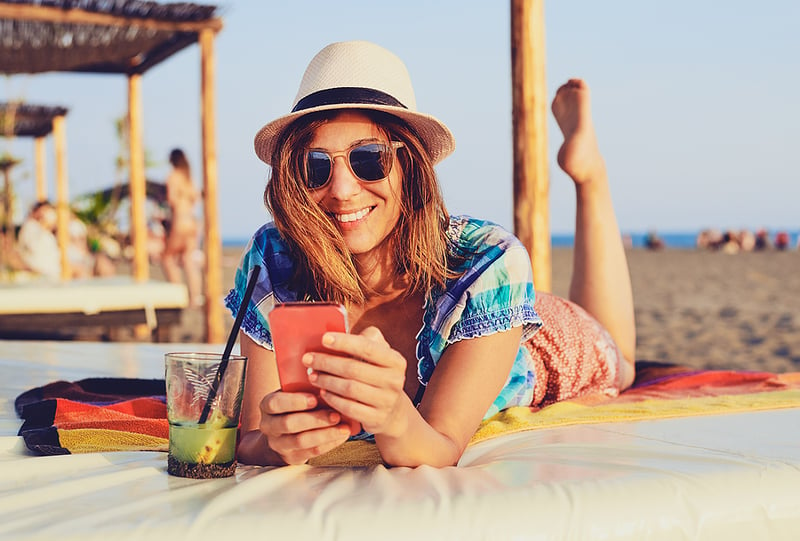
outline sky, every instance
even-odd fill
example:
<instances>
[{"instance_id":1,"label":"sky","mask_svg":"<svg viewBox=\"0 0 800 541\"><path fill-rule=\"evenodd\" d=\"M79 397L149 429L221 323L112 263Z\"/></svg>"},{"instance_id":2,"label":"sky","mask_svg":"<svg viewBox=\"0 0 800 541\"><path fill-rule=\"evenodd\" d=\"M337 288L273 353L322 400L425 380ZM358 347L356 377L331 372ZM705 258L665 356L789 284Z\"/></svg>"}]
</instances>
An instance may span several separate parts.
<instances>
[{"instance_id":1,"label":"sky","mask_svg":"<svg viewBox=\"0 0 800 541\"><path fill-rule=\"evenodd\" d=\"M624 233L695 231L704 227L800 230L800 151L800 32L800 3L790 0L704 0L545 0L546 79L549 99L569 77L583 77L591 87L594 121L609 174L618 221ZM404 60L411 75L419 110L436 116L450 127L456 138L456 152L436 167L450 213L479 216L513 229L510 33L510 2L484 0L324 1L231 0L217 3L225 26L216 39L216 111L220 224L223 241L246 239L269 218L261 199L269 168L255 157L252 138L263 124L289 111L307 63L325 44L361 38L383 45ZM22 99L28 103L69 108L66 124L70 198L115 183L115 158L120 152L113 121L127 111L127 82L122 75L42 74L0 78L0 100ZM142 76L144 147L157 164L147 170L147 178L163 180L168 172L167 155L174 146L184 148L200 183L200 53L195 44L163 62ZM574 188L555 162L561 135L551 115L548 127L551 233L569 234L574 230ZM34 200L33 143L30 139L0 139L0 148L25 160L12 173L23 208ZM51 137L47 146L50 193L54 193L54 151Z\"/></svg>"}]
</instances>

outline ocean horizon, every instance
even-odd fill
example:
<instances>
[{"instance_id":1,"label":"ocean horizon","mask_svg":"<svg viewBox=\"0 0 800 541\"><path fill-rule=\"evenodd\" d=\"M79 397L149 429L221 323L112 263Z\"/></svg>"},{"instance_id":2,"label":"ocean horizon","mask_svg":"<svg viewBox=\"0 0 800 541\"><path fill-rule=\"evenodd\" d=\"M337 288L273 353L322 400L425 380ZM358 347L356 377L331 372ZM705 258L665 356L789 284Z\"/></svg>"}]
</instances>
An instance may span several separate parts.
<instances>
[{"instance_id":1,"label":"ocean horizon","mask_svg":"<svg viewBox=\"0 0 800 541\"><path fill-rule=\"evenodd\" d=\"M658 237L664 242L664 247L668 249L696 249L696 239L701 230L685 232L657 232ZM574 233L553 233L551 237L552 248L571 248L574 244ZM629 237L633 248L645 248L648 232L623 232L623 235ZM250 238L235 237L223 238L223 247L238 247L245 246ZM785 230L790 236L790 249L797 249L800 236L800 230L791 231ZM769 238L773 241L778 230L768 230Z\"/></svg>"}]
</instances>

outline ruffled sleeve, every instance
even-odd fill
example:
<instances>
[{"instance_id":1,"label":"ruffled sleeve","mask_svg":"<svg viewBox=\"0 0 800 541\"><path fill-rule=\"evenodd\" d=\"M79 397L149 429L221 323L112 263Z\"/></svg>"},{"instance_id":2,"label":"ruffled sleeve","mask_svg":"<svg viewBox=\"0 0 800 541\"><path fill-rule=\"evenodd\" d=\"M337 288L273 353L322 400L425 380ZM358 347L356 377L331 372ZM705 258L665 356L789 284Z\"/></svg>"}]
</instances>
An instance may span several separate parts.
<instances>
[{"instance_id":1,"label":"ruffled sleeve","mask_svg":"<svg viewBox=\"0 0 800 541\"><path fill-rule=\"evenodd\" d=\"M543 323L534 309L535 293L529 256L526 249L516 237L496 224L464 217L456 217L451 220L450 236L454 249L464 260L460 266L461 276L449 283L445 292L434 300L436 306L426 312L426 324L423 329L420 346L420 381L426 385L442 353L447 346L458 341L492 334L519 326L523 327L523 341L533 336Z\"/></svg>"},{"instance_id":2,"label":"ruffled sleeve","mask_svg":"<svg viewBox=\"0 0 800 541\"><path fill-rule=\"evenodd\" d=\"M286 287L294 269L288 248L271 222L258 230L245 248L234 276L234 284L225 299L225 304L234 317L239 310L249 278L255 266L261 267L249 306L242 321L241 331L261 346L273 350L272 340L267 318L267 314L277 302L286 302L296 300L296 295Z\"/></svg>"}]
</instances>

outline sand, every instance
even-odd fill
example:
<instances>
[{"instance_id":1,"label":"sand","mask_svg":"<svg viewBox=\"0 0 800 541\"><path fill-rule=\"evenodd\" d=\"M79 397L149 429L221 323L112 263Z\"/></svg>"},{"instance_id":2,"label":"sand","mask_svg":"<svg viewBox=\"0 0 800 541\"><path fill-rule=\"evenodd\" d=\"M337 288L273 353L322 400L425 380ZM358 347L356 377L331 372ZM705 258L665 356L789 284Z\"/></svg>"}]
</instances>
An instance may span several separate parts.
<instances>
[{"instance_id":1,"label":"sand","mask_svg":"<svg viewBox=\"0 0 800 541\"><path fill-rule=\"evenodd\" d=\"M732 254L695 250L668 249L660 251L629 249L628 258L633 285L637 328L637 359L679 363L697 368L751 370L779 372L800 371L800 251L773 251ZM563 296L567 295L572 263L572 249L558 248L553 251L553 292ZM188 342L201 340L203 331L202 314L199 310L186 310L182 326L173 330L172 340ZM242 248L226 247L223 251L223 291L228 292ZM225 311L226 330L232 325L233 318ZM154 267L153 276L158 276L160 271Z\"/></svg>"}]
</instances>

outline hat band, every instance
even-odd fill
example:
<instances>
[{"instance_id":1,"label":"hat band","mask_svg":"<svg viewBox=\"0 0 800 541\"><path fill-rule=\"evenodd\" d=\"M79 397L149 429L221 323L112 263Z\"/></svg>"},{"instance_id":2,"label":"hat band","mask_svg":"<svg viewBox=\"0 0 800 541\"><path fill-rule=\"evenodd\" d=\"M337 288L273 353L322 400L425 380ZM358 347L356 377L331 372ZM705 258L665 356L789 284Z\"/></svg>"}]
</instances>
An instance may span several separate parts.
<instances>
[{"instance_id":1,"label":"hat band","mask_svg":"<svg viewBox=\"0 0 800 541\"><path fill-rule=\"evenodd\" d=\"M356 87L341 87L321 90L308 95L298 101L291 112L295 112L317 107L338 104L358 104L381 105L396 107L408 108L391 95L375 89Z\"/></svg>"}]
</instances>

